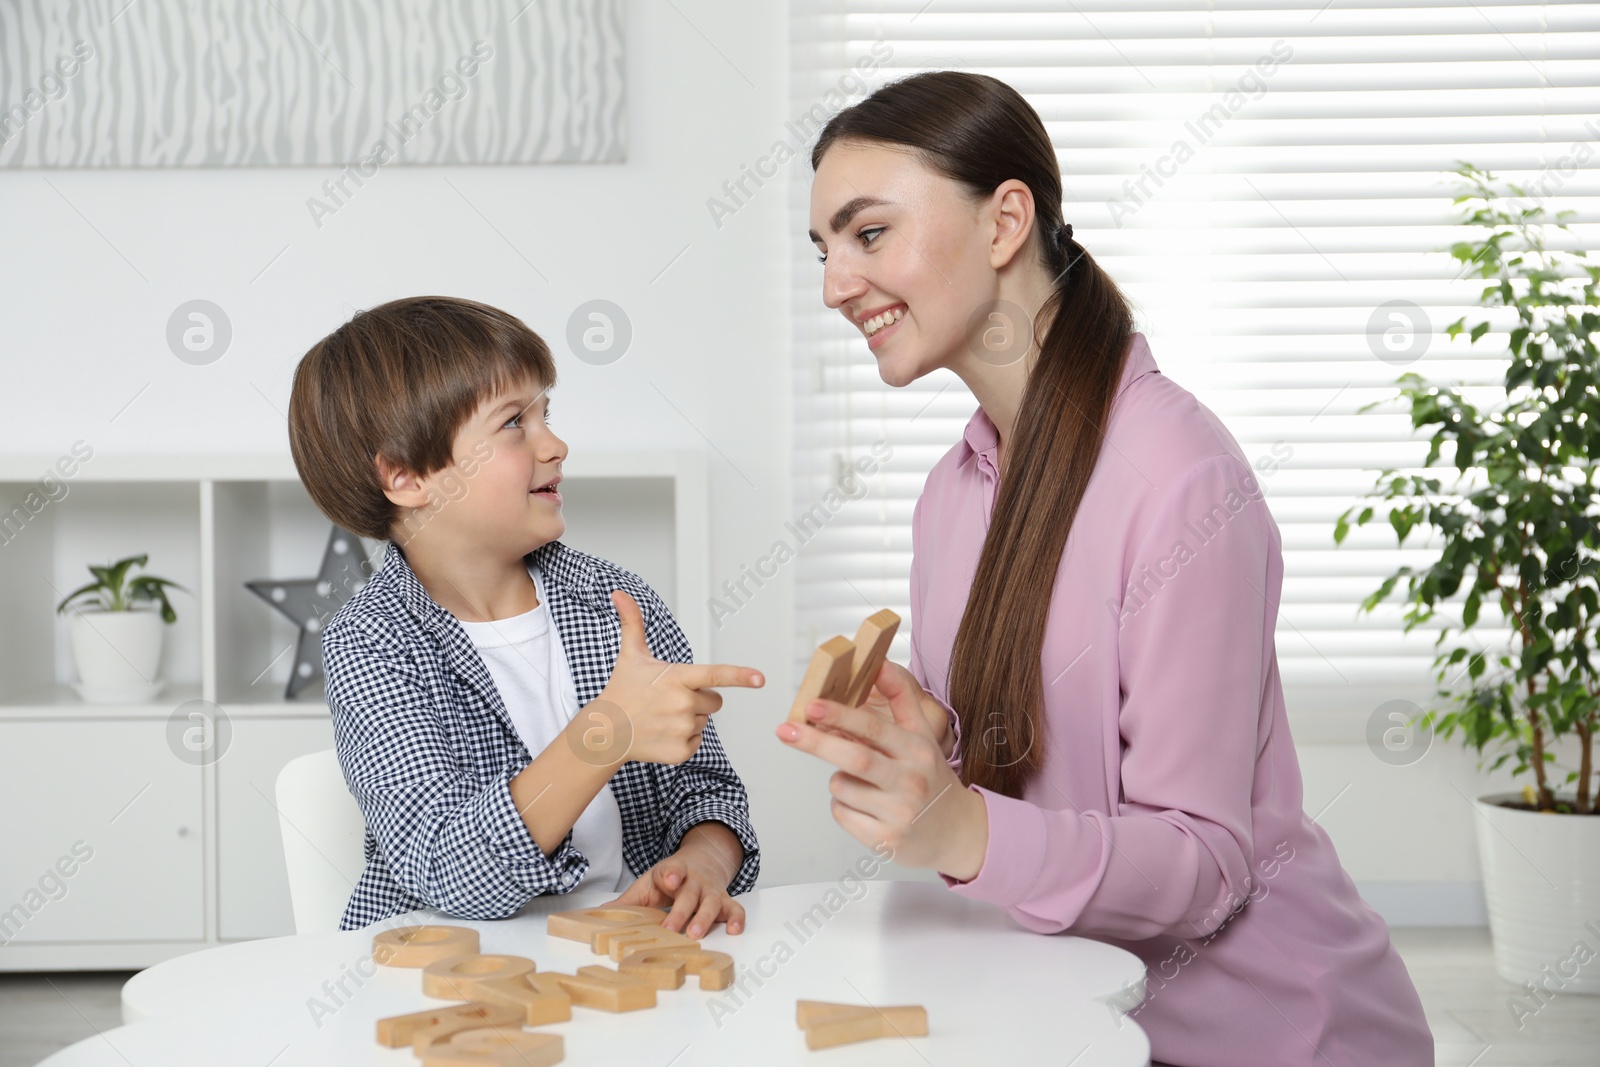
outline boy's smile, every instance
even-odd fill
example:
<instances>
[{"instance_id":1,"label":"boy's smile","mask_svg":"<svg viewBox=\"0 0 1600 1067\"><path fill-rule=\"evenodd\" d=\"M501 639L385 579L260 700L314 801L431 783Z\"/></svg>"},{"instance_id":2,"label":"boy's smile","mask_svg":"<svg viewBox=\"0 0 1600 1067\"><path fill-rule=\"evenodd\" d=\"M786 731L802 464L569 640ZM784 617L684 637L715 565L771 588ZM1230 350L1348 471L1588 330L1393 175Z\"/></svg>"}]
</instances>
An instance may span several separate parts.
<instances>
[{"instance_id":1,"label":"boy's smile","mask_svg":"<svg viewBox=\"0 0 1600 1067\"><path fill-rule=\"evenodd\" d=\"M553 479L533 491L535 495L542 495L553 500L558 507L564 502L557 487L563 479L558 473Z\"/></svg>"}]
</instances>

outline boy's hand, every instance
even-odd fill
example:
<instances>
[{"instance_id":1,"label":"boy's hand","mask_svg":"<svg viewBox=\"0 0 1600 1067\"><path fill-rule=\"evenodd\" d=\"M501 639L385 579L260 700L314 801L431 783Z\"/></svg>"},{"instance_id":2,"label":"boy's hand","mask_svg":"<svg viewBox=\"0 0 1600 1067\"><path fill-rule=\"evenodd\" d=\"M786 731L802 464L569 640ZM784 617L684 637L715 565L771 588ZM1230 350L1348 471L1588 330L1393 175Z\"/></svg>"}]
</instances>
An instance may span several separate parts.
<instances>
[{"instance_id":1,"label":"boy's hand","mask_svg":"<svg viewBox=\"0 0 1600 1067\"><path fill-rule=\"evenodd\" d=\"M655 907L672 906L661 926L697 940L709 932L716 922L725 920L729 935L743 932L745 909L728 894L727 887L737 873L743 848L731 831L721 824L709 822L696 825L684 835L679 850L638 877L632 885L610 904Z\"/></svg>"},{"instance_id":2,"label":"boy's hand","mask_svg":"<svg viewBox=\"0 0 1600 1067\"><path fill-rule=\"evenodd\" d=\"M629 595L619 590L611 594L621 625L621 645L615 666L599 698L580 712L569 725L569 738L578 754L590 762L619 763L624 759L665 764L681 764L697 752L708 717L720 709L723 697L712 687L725 686L761 687L765 681L760 672L745 667L667 663L653 658L646 642L645 627L639 607Z\"/></svg>"}]
</instances>

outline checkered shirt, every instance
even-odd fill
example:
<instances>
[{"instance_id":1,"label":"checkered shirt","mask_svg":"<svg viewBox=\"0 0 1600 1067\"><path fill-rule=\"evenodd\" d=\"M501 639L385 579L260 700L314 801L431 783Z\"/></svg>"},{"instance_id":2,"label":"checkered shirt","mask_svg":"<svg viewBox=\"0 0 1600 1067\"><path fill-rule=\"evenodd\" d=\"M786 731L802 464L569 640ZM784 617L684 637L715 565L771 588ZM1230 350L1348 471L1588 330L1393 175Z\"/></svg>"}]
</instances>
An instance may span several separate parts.
<instances>
[{"instance_id":1,"label":"checkered shirt","mask_svg":"<svg viewBox=\"0 0 1600 1067\"><path fill-rule=\"evenodd\" d=\"M465 919L508 918L536 895L566 893L578 885L590 864L568 834L553 855L547 857L531 837L512 800L508 781L531 762L488 670L458 620L430 597L396 545L389 543L382 569L333 616L323 635L324 666L339 763L365 820L365 868L341 917L340 929L354 929L424 906ZM736 895L753 887L759 868L759 851L744 788L709 720L696 754L678 766L626 760L608 783L621 811L624 861L636 876L674 852L688 829L706 820L724 823L744 846L744 859L728 890ZM641 606L649 648L660 661L693 663L691 647L663 601L641 578L613 564L554 541L529 554L545 577L547 601L565 650L581 707L597 697L608 680L620 648L620 622L608 593L621 588Z\"/></svg>"}]
</instances>

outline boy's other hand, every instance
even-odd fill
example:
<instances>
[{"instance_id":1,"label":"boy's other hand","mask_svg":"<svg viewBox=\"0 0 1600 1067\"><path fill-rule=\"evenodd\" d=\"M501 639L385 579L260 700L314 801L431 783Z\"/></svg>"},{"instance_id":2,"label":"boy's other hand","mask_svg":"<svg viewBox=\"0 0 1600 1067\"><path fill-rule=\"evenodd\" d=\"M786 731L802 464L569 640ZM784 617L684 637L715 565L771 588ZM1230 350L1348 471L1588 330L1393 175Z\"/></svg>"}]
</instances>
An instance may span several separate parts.
<instances>
[{"instance_id":1,"label":"boy's other hand","mask_svg":"<svg viewBox=\"0 0 1600 1067\"><path fill-rule=\"evenodd\" d=\"M698 749L708 717L720 709L723 699L714 687L736 686L758 688L764 685L763 674L751 668L720 664L703 665L670 663L658 660L649 651L643 618L637 603L620 589L610 594L621 624L621 642L616 664L599 698L576 716L568 729L580 731L578 737L570 739L581 756L603 758L608 764L625 759L675 765L688 760Z\"/></svg>"},{"instance_id":2,"label":"boy's other hand","mask_svg":"<svg viewBox=\"0 0 1600 1067\"><path fill-rule=\"evenodd\" d=\"M743 932L746 911L726 890L737 871L742 847L735 836L722 825L712 822L697 824L682 839L679 850L643 873L612 904L671 908L661 926L699 941L719 922L724 920L730 936Z\"/></svg>"}]
</instances>

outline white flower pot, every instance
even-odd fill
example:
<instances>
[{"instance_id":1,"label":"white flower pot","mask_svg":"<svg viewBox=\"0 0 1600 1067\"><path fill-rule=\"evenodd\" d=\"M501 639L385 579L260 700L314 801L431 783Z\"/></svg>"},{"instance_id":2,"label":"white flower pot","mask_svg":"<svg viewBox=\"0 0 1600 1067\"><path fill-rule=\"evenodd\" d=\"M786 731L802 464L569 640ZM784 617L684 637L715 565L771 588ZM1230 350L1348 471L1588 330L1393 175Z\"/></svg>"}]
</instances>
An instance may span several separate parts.
<instances>
[{"instance_id":1,"label":"white flower pot","mask_svg":"<svg viewBox=\"0 0 1600 1067\"><path fill-rule=\"evenodd\" d=\"M1521 987L1527 981L1552 993L1600 993L1600 815L1574 815L1536 812L1499 806L1498 800L1522 800L1518 794L1498 794L1479 798L1476 803L1478 841L1497 973Z\"/></svg>"},{"instance_id":2,"label":"white flower pot","mask_svg":"<svg viewBox=\"0 0 1600 1067\"><path fill-rule=\"evenodd\" d=\"M80 681L75 687L85 701L93 703L134 703L154 699L166 685L158 678L165 625L158 611L151 609L136 609L127 611L87 611L73 615L70 620L70 634L74 658Z\"/></svg>"}]
</instances>

